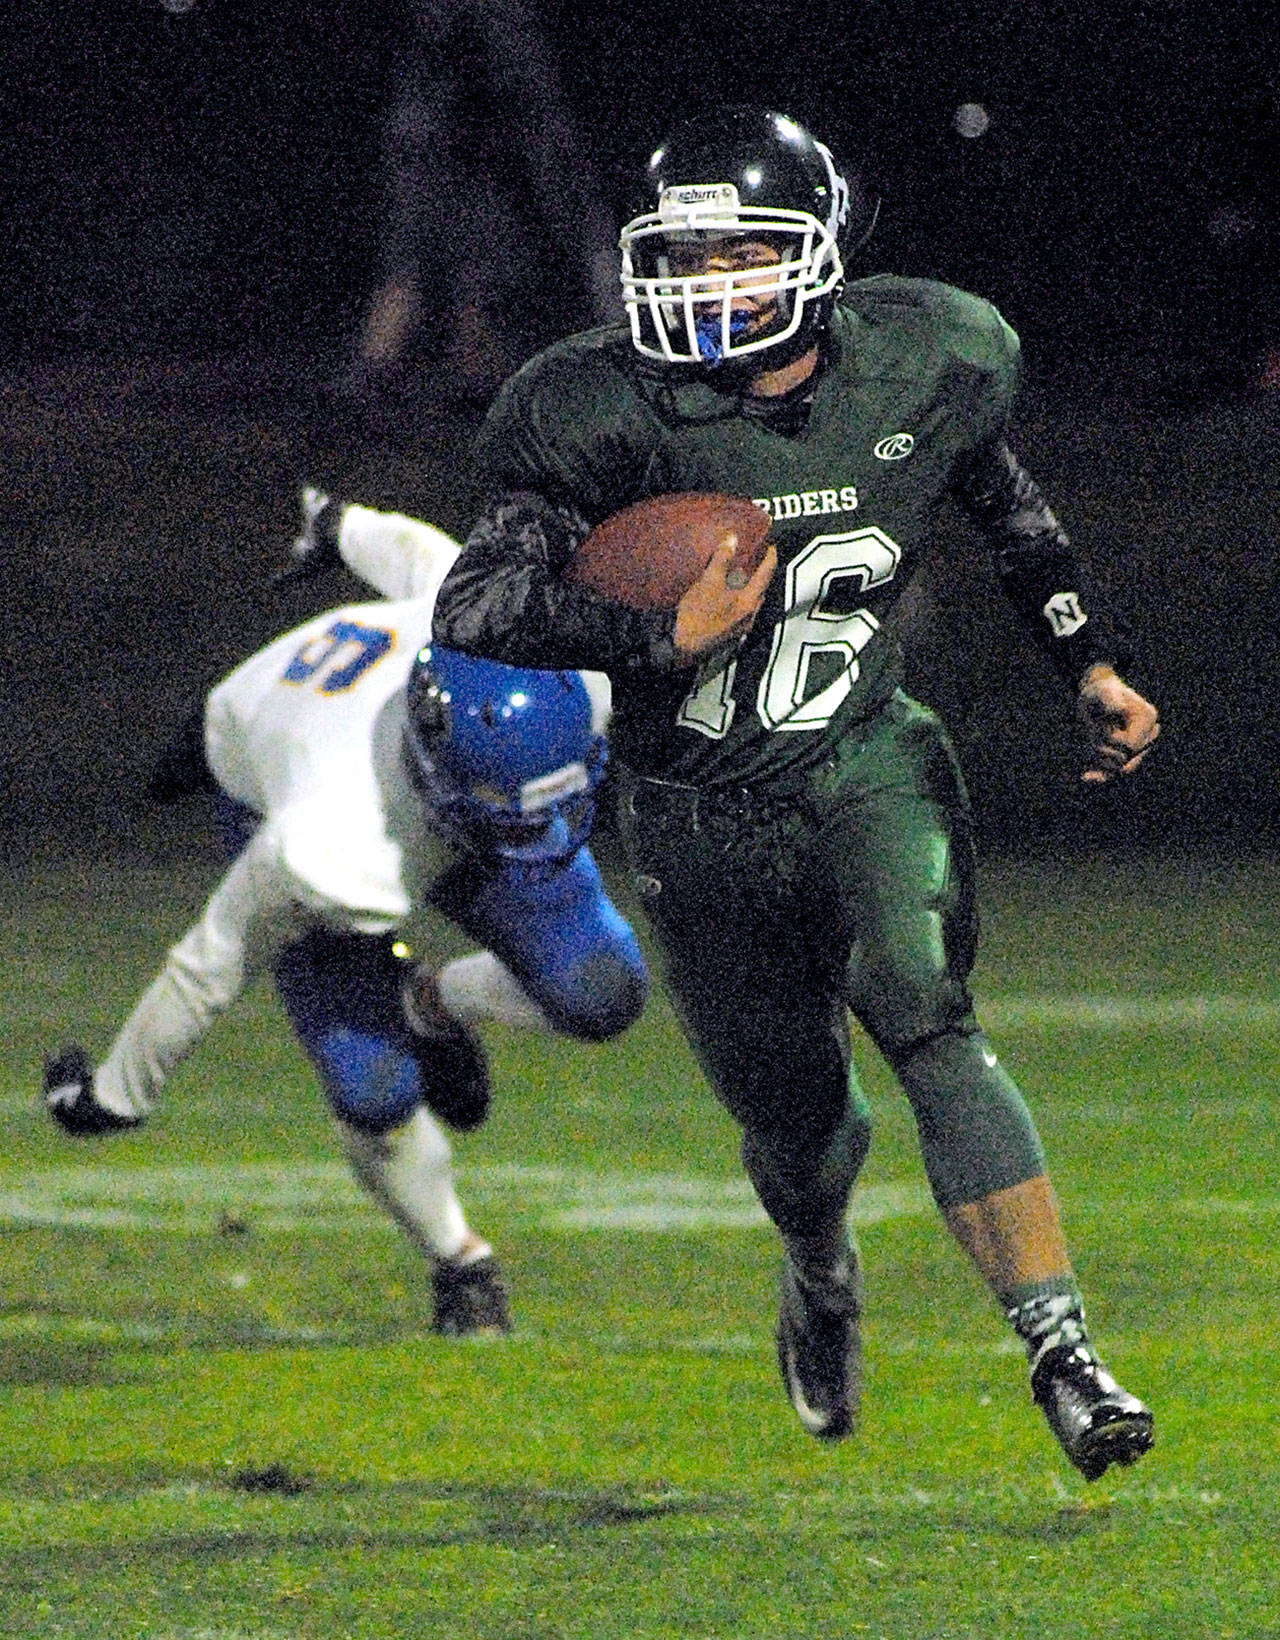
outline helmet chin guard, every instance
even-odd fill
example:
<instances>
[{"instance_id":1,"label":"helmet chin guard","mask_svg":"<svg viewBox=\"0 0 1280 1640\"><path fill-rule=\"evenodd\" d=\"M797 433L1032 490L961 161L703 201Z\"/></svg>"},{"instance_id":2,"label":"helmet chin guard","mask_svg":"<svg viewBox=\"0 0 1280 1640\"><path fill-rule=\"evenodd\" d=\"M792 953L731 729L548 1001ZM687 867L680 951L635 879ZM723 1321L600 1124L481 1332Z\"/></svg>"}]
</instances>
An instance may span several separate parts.
<instances>
[{"instance_id":1,"label":"helmet chin guard","mask_svg":"<svg viewBox=\"0 0 1280 1640\"><path fill-rule=\"evenodd\" d=\"M667 363L712 367L782 347L792 357L824 328L844 280L842 241L864 242L874 224L876 209L857 177L852 193L828 149L786 116L765 110L732 107L691 121L674 132L651 157L645 175L646 208L625 224L620 237L623 295L635 347L643 356ZM764 253L752 261L746 248L755 246Z\"/></svg>"}]
</instances>

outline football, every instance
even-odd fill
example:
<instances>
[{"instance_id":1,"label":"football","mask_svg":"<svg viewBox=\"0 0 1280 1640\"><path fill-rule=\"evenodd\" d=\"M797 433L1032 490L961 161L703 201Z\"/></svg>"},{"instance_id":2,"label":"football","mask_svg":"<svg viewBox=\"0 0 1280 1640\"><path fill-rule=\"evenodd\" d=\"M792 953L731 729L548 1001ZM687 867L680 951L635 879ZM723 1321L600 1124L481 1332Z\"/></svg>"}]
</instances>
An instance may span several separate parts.
<instances>
[{"instance_id":1,"label":"football","mask_svg":"<svg viewBox=\"0 0 1280 1640\"><path fill-rule=\"evenodd\" d=\"M769 514L746 498L717 493L679 492L654 496L624 508L596 525L580 544L565 577L635 610L673 609L687 589L699 577L718 545L729 535L737 539L730 579L744 584L764 556L770 524Z\"/></svg>"}]
</instances>

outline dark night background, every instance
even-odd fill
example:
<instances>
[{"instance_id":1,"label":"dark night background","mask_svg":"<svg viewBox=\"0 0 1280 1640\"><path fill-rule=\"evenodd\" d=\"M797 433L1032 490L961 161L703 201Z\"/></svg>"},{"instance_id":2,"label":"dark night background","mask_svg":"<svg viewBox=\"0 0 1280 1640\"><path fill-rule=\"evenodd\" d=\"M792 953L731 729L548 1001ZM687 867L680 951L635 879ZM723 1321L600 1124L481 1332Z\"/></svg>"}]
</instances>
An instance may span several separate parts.
<instances>
[{"instance_id":1,"label":"dark night background","mask_svg":"<svg viewBox=\"0 0 1280 1640\"><path fill-rule=\"evenodd\" d=\"M1280 30L1271 4L941 1L935 3L598 6L551 0L540 9L613 217L621 219L630 171L681 109L722 100L764 101L804 120L844 158L866 153L887 197L867 266L946 279L993 298L1023 338L1028 383L1015 442L1143 638L1136 680L1163 708L1166 736L1144 773L1123 792L1082 793L1069 712L1046 668L1004 619L981 553L951 527L915 605L913 683L951 723L991 842L1240 848L1274 844L1277 571L1273 549L1280 510ZM20 8L4 22L6 275L0 293L4 599L3 830L14 850L180 846L183 819L149 815L137 787L151 753L190 698L279 627L353 593L344 581L282 600L265 589L290 533L301 478L465 530L471 494L458 453L478 406L449 380L448 324L427 316L412 359L372 418L333 394L379 270L379 141L396 58L410 38L407 3L298 2L107 0L91 7ZM582 322L579 292L555 278L554 244L517 207L485 251L535 289L519 320L521 347ZM951 121L967 101L987 109L990 128L966 140ZM474 90L472 120L491 134L513 116Z\"/></svg>"}]
</instances>

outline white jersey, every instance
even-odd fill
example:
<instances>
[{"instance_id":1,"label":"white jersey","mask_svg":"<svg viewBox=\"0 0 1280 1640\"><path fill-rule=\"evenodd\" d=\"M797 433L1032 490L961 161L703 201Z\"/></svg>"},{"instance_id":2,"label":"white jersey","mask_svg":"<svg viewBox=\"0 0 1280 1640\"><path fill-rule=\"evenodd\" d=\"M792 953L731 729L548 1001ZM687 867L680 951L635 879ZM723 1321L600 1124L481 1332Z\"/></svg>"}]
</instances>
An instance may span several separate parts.
<instances>
[{"instance_id":1,"label":"white jersey","mask_svg":"<svg viewBox=\"0 0 1280 1640\"><path fill-rule=\"evenodd\" d=\"M434 878L450 855L424 833L421 805L410 786L402 755L405 686L416 655L429 640L436 590L459 550L445 534L407 519L350 507L350 532L370 554L398 564L395 580L415 595L393 602L358 604L327 612L280 637L236 668L209 696L206 711L206 749L210 766L221 787L263 819L252 845L264 868L269 860L280 891L329 926L368 934L396 927L424 897L423 874Z\"/></svg>"},{"instance_id":2,"label":"white jersey","mask_svg":"<svg viewBox=\"0 0 1280 1640\"><path fill-rule=\"evenodd\" d=\"M318 923L344 932L381 933L401 926L451 855L427 828L401 760L404 687L415 656L429 636L436 591L459 549L443 532L408 519L353 507L352 535L405 594L398 601L349 606L314 618L253 655L210 692L205 713L206 749L211 769L225 791L262 819L209 898L201 917L169 953L165 965L128 1018L96 1075L97 1096L115 1110L145 1115L167 1076L241 992L294 939Z\"/></svg>"},{"instance_id":3,"label":"white jersey","mask_svg":"<svg viewBox=\"0 0 1280 1640\"><path fill-rule=\"evenodd\" d=\"M253 843L260 856L268 850L292 900L330 925L373 934L395 926L409 914L418 886L407 880L410 853L423 827L422 806L409 784L402 753L405 687L416 654L429 641L433 597L356 605L325 613L279 638L241 665L209 694L205 719L207 757L220 787L263 819ZM436 849L434 864L437 871L447 855Z\"/></svg>"},{"instance_id":4,"label":"white jersey","mask_svg":"<svg viewBox=\"0 0 1280 1640\"><path fill-rule=\"evenodd\" d=\"M374 934L394 928L423 903L426 889L450 857L446 846L424 831L421 804L410 786L402 754L405 688L416 654L429 641L435 597L460 548L440 530L404 517L353 506L344 509L340 535L343 557L357 573L397 601L353 605L330 611L285 634L247 660L211 692L206 709L206 750L211 769L223 789L264 819L256 851L269 854L296 904L335 927ZM604 708L592 679L600 725Z\"/></svg>"},{"instance_id":5,"label":"white jersey","mask_svg":"<svg viewBox=\"0 0 1280 1640\"><path fill-rule=\"evenodd\" d=\"M340 546L347 563L391 601L350 605L313 618L253 655L210 692L205 719L207 757L220 786L262 820L213 892L199 921L180 940L124 1025L95 1079L97 1097L121 1113L145 1114L165 1079L255 974L264 971L289 942L317 924L342 932L377 934L397 930L427 908L430 887L453 856L447 844L429 829L402 757L406 683L416 654L429 639L436 592L460 548L441 531L412 519L353 506L343 513ZM607 721L608 685L600 675L584 675L600 729Z\"/></svg>"}]
</instances>

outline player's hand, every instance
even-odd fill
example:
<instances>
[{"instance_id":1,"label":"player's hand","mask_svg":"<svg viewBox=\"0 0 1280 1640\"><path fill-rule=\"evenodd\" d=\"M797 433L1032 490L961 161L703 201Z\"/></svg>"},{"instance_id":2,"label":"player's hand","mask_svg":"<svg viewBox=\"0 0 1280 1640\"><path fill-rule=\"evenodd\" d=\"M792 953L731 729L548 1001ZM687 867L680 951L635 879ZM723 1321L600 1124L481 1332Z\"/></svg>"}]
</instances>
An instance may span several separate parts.
<instances>
[{"instance_id":1,"label":"player's hand","mask_svg":"<svg viewBox=\"0 0 1280 1640\"><path fill-rule=\"evenodd\" d=\"M136 1115L123 1113L100 1102L95 1091L93 1066L83 1048L76 1042L45 1060L43 1075L43 1097L46 1111L54 1122L66 1132L77 1137L110 1133L137 1127L142 1119Z\"/></svg>"},{"instance_id":2,"label":"player's hand","mask_svg":"<svg viewBox=\"0 0 1280 1640\"><path fill-rule=\"evenodd\" d=\"M688 664L706 657L710 651L736 644L750 628L760 608L777 563L776 547L770 542L758 567L744 583L732 564L738 539L731 532L720 542L699 579L688 588L678 604L673 637L678 658Z\"/></svg>"},{"instance_id":3,"label":"player's hand","mask_svg":"<svg viewBox=\"0 0 1280 1640\"><path fill-rule=\"evenodd\" d=\"M1089 743L1090 758L1082 777L1086 782L1100 783L1135 772L1160 733L1157 709L1126 684L1110 666L1093 666L1082 680L1076 706Z\"/></svg>"},{"instance_id":4,"label":"player's hand","mask_svg":"<svg viewBox=\"0 0 1280 1640\"><path fill-rule=\"evenodd\" d=\"M338 525L341 510L326 493L313 486L305 486L301 493L301 515L299 532L290 544L291 563L272 577L271 586L278 589L313 580L333 569L341 567L342 561L338 546Z\"/></svg>"}]
</instances>

